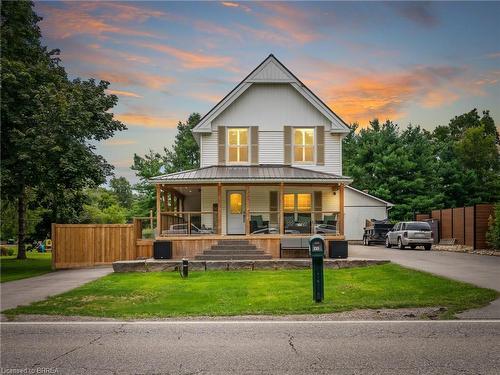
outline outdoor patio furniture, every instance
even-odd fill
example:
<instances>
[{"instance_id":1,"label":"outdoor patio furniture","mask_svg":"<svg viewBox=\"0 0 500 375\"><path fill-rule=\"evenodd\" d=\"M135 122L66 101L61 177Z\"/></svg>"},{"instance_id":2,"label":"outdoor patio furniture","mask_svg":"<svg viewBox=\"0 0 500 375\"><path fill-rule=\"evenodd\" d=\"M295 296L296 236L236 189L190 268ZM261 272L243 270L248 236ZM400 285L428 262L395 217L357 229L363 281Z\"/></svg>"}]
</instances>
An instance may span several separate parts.
<instances>
[{"instance_id":1,"label":"outdoor patio furniture","mask_svg":"<svg viewBox=\"0 0 500 375\"><path fill-rule=\"evenodd\" d=\"M250 218L250 233L257 233L255 232L261 233L266 231L269 227L269 221L264 221L262 215L252 215Z\"/></svg>"}]
</instances>

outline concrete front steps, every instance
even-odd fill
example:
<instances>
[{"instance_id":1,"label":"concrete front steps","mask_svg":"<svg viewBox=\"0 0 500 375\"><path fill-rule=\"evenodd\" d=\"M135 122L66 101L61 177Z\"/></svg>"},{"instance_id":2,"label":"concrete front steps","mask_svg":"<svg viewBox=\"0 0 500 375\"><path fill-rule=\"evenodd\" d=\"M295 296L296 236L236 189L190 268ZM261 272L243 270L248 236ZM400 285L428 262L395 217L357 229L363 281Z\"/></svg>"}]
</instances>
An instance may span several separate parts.
<instances>
[{"instance_id":1,"label":"concrete front steps","mask_svg":"<svg viewBox=\"0 0 500 375\"><path fill-rule=\"evenodd\" d=\"M204 250L202 254L196 256L194 260L203 260L207 261L214 260L265 260L272 259L272 256L264 251L258 248L247 240L219 240L217 245L212 245L210 249Z\"/></svg>"}]
</instances>

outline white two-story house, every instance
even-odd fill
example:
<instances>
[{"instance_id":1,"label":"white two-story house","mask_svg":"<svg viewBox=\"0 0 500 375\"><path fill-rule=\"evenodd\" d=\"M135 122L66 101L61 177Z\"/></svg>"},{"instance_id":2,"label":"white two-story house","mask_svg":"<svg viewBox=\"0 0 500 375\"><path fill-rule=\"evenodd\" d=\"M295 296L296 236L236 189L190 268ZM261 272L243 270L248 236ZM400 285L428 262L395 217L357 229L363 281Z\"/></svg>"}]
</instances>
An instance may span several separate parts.
<instances>
[{"instance_id":1,"label":"white two-story house","mask_svg":"<svg viewBox=\"0 0 500 375\"><path fill-rule=\"evenodd\" d=\"M346 187L352 180L342 175L342 139L350 131L344 121L336 114L277 59L271 54L204 116L193 130L193 134L200 147L200 168L156 177L151 180L157 187L157 239L171 239L174 244L174 253L192 257L221 239L244 239L266 250L274 257L279 256L280 244L284 238L307 237L314 233L323 234L328 240L345 238L346 222L345 213ZM361 200L364 193L349 188L347 194L356 194ZM382 200L380 206L386 207Z\"/></svg>"}]
</instances>

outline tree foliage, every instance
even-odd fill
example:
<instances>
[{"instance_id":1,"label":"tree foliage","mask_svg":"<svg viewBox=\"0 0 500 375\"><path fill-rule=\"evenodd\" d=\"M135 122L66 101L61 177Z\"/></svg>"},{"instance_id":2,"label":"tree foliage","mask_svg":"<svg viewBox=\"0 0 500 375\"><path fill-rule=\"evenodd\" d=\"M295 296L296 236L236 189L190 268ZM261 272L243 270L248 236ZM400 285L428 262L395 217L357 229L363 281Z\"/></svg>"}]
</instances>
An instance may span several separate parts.
<instances>
[{"instance_id":1,"label":"tree foliage","mask_svg":"<svg viewBox=\"0 0 500 375\"><path fill-rule=\"evenodd\" d=\"M427 212L433 208L455 207L477 203L498 201L500 192L500 166L498 148L498 136L494 122L487 111L480 117L475 109L451 120L448 126L438 126L432 133L411 125L402 131L396 125L388 121L381 125L377 120L371 121L368 128L359 130L357 125L353 126L351 132L344 140L344 173L353 178L353 186L371 193L396 205L391 211L391 216L396 219L411 219L416 212Z\"/></svg>"},{"instance_id":2,"label":"tree foliage","mask_svg":"<svg viewBox=\"0 0 500 375\"><path fill-rule=\"evenodd\" d=\"M16 200L18 208L18 240L21 244L24 240L26 196L28 190L35 192L44 202L49 214L44 221L66 221L82 210L81 190L86 187L100 185L111 172L113 168L96 152L92 141L100 141L110 137L117 131L125 129L124 125L115 119L110 111L117 103L117 96L104 93L110 83L104 81L69 79L59 60L57 50L49 51L40 44L41 35L37 24L40 19L35 13L31 2L2 2L1 15L2 53L1 60L2 69L1 116L1 148L2 170L1 174L2 198ZM25 258L22 245L18 254L19 259Z\"/></svg>"},{"instance_id":3,"label":"tree foliage","mask_svg":"<svg viewBox=\"0 0 500 375\"><path fill-rule=\"evenodd\" d=\"M134 210L139 216L149 216L149 210L155 208L155 204L156 194L153 185L148 182L153 177L167 173L172 173L184 170L194 169L199 167L199 147L195 140L191 131L198 123L201 117L199 113L192 113L189 117L186 122L179 122L177 126L177 134L171 148L165 147L162 154L150 150L146 155L142 156L134 154L134 163L130 168L135 171L139 181L134 187L138 192L141 197L135 205Z\"/></svg>"}]
</instances>

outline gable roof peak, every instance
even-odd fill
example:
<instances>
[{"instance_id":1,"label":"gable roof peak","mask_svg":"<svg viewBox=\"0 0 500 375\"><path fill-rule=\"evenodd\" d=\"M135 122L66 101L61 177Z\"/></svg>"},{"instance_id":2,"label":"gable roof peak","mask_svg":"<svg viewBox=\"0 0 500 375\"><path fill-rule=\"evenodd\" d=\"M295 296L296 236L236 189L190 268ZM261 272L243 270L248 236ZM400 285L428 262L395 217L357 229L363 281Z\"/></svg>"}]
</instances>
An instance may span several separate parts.
<instances>
[{"instance_id":1,"label":"gable roof peak","mask_svg":"<svg viewBox=\"0 0 500 375\"><path fill-rule=\"evenodd\" d=\"M328 119L330 120L332 125L331 129L331 133L347 134L350 130L347 124L337 115L317 96L303 83L280 61L275 56L272 52L232 90L222 99L206 114L201 119L197 126L192 129L196 140L198 140L198 133L211 133L211 122L252 85L256 83L286 83L290 84L307 100Z\"/></svg>"}]
</instances>

